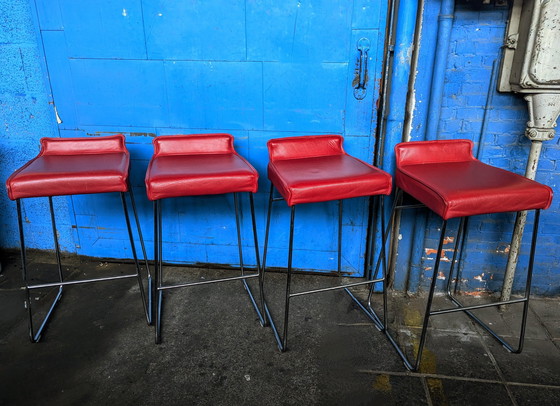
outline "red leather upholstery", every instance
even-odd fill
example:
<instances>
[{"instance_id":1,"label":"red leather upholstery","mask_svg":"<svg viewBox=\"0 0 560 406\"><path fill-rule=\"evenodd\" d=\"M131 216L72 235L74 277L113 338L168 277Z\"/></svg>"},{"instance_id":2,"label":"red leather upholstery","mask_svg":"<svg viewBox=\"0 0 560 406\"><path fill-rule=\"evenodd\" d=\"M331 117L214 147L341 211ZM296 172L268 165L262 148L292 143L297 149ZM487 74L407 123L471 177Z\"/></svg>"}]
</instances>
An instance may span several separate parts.
<instances>
[{"instance_id":1,"label":"red leather upholstery","mask_svg":"<svg viewBox=\"0 0 560 406\"><path fill-rule=\"evenodd\" d=\"M387 173L345 153L342 147L343 137L336 135L319 135L282 138L269 140L268 145L270 160L268 167L268 177L285 200L289 206L302 203L318 202L373 195L390 194L392 185L392 177Z\"/></svg>"},{"instance_id":2,"label":"red leather upholstery","mask_svg":"<svg viewBox=\"0 0 560 406\"><path fill-rule=\"evenodd\" d=\"M38 156L19 169L10 176L6 183L9 198L13 200L21 198L112 192L124 192L128 190L127 182L129 163L129 154L126 148L124 136L120 134L114 136L83 138L41 138L41 150Z\"/></svg>"},{"instance_id":3,"label":"red leather upholstery","mask_svg":"<svg viewBox=\"0 0 560 406\"><path fill-rule=\"evenodd\" d=\"M485 164L474 158L472 152L473 143L469 140L443 140L439 141L423 141L402 143L395 146L396 158L396 186L423 203L444 219L474 215L548 208L551 204L553 193L551 188L508 171Z\"/></svg>"},{"instance_id":4,"label":"red leather upholstery","mask_svg":"<svg viewBox=\"0 0 560 406\"><path fill-rule=\"evenodd\" d=\"M161 136L154 139L154 154L148 168L145 179L148 197L151 201L170 197L219 194L234 192L257 192L258 172L244 159L238 155L233 146L233 137L228 134L201 134L199 135L183 135Z\"/></svg>"}]
</instances>

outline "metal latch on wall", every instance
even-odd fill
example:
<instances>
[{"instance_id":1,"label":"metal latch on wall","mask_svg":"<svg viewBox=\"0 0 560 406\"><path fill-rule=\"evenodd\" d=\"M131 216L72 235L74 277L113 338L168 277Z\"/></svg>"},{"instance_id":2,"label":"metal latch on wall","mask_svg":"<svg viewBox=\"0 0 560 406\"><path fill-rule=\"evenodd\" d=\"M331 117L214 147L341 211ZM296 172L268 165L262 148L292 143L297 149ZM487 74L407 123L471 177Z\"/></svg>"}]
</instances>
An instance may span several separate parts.
<instances>
[{"instance_id":1,"label":"metal latch on wall","mask_svg":"<svg viewBox=\"0 0 560 406\"><path fill-rule=\"evenodd\" d=\"M353 85L354 89L353 93L355 98L358 100L364 99L367 93L366 85L368 80L367 64L368 60L368 52L370 48L370 42L368 38L360 38L357 43L357 48L360 53L358 57L356 75L353 81Z\"/></svg>"}]
</instances>

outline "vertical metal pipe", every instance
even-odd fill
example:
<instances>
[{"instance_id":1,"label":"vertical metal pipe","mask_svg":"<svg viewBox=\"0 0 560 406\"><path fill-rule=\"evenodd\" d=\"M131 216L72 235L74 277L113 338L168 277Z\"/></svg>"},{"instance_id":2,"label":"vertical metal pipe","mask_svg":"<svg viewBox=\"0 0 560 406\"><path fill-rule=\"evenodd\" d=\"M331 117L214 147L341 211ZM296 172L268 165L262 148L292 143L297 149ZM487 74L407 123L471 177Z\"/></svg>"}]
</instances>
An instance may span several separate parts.
<instances>
[{"instance_id":1,"label":"vertical metal pipe","mask_svg":"<svg viewBox=\"0 0 560 406\"><path fill-rule=\"evenodd\" d=\"M395 145L403 140L405 130L403 124L406 118L406 108L409 103L407 102L412 95L408 90L412 76L411 71L413 52L417 45L415 41L418 18L418 1L401 1L397 4L391 3L399 9L394 11L395 27L390 33L394 38L394 52L393 57L388 53L386 62L390 67L390 71L385 78L385 84L389 87L387 96L388 100L382 106L383 124L386 123L384 133L380 134L381 142L379 166L390 174L394 174L395 170L394 149ZM398 235L393 232L391 246L396 247L398 243ZM384 233L376 224L376 233ZM389 217L389 213L384 212L380 216ZM386 118L385 111L389 111Z\"/></svg>"},{"instance_id":2,"label":"vertical metal pipe","mask_svg":"<svg viewBox=\"0 0 560 406\"><path fill-rule=\"evenodd\" d=\"M449 51L449 46L454 16L455 0L442 0L438 20L438 30L436 50L434 62L433 74L431 84L431 89L428 112L426 131L426 139L438 139L439 135L438 128L439 128L444 86L444 80L447 64L447 59Z\"/></svg>"},{"instance_id":3,"label":"vertical metal pipe","mask_svg":"<svg viewBox=\"0 0 560 406\"><path fill-rule=\"evenodd\" d=\"M397 10L395 35L394 54L391 70L390 79L390 88L388 98L388 111L386 130L382 141L383 143L381 168L392 174L395 166L393 149L395 145L402 140L403 129L407 100L407 90L410 77L414 35L415 33L418 1L401 1Z\"/></svg>"},{"instance_id":4,"label":"vertical metal pipe","mask_svg":"<svg viewBox=\"0 0 560 406\"><path fill-rule=\"evenodd\" d=\"M439 138L439 129L441 110L443 97L445 73L447 66L447 58L449 51L449 46L454 16L455 0L442 0L438 20L438 30L431 84L431 92L428 107L425 137L426 140L434 140ZM408 269L412 270L415 264L419 265L416 272L411 271L407 281L407 287L412 286L419 282L419 274L421 271L422 254L426 237L428 219L426 215L416 215L413 234L413 240ZM418 280L411 281L410 278L418 278Z\"/></svg>"},{"instance_id":5,"label":"vertical metal pipe","mask_svg":"<svg viewBox=\"0 0 560 406\"><path fill-rule=\"evenodd\" d=\"M521 246L521 243L527 219L527 211L522 211L517 214L508 259L501 294L501 300L506 301L510 299ZM535 178L542 146L542 141L532 141L526 169L525 177L534 180Z\"/></svg>"}]
</instances>

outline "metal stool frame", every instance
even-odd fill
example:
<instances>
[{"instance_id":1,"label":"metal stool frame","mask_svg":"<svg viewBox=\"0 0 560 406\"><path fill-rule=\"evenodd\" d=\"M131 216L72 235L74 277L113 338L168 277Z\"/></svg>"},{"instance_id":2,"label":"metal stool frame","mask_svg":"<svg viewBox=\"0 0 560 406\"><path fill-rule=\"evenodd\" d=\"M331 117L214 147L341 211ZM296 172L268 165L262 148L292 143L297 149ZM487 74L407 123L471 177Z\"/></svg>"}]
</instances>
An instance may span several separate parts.
<instances>
[{"instance_id":1,"label":"metal stool frame","mask_svg":"<svg viewBox=\"0 0 560 406\"><path fill-rule=\"evenodd\" d=\"M436 310L432 310L432 304L440 262L440 254L443 247L448 220L443 220L441 230L435 262L433 270L423 322L422 329L416 360L410 360L396 341L389 330L387 324L385 324L384 332L409 371L417 371L420 366L423 350L426 340L428 325L430 317L443 314L447 314L461 311L468 315L471 319L483 328L507 350L513 353L520 353L523 348L530 293L540 214L540 209L536 209L535 214L529 260L524 294L522 298L468 306L464 305L456 298L458 277L455 281L453 292L451 288L455 265L459 261L458 257L459 247L464 244L464 237L468 224L468 217L462 217L458 229L447 284L446 295L456 307ZM516 349L480 319L473 314L471 310L493 307L517 303L523 303L523 309L518 343ZM423 204L402 204L404 192L400 188L396 188L395 195L395 200L388 229L393 227L397 211L406 209L427 207Z\"/></svg>"},{"instance_id":2,"label":"metal stool frame","mask_svg":"<svg viewBox=\"0 0 560 406\"><path fill-rule=\"evenodd\" d=\"M164 285L163 276L163 257L162 253L163 249L162 238L162 203L163 199L154 200L153 211L154 209L154 240L155 286L154 292L157 296L153 302L156 307L155 311L155 344L161 343L162 308L163 306L163 292L167 290L229 281L241 280L245 289L249 296L251 303L257 314L260 323L263 327L267 325L266 321L262 314L246 279L254 278L258 278L259 282L261 308L264 303L264 299L262 285L263 281L260 260L253 193L248 192L249 196L255 251L257 266L257 273L246 274L243 259L243 255L240 220L240 208L238 194L240 192L233 192L239 255L241 276L237 276L218 279L184 283L172 285Z\"/></svg>"},{"instance_id":3,"label":"metal stool frame","mask_svg":"<svg viewBox=\"0 0 560 406\"><path fill-rule=\"evenodd\" d=\"M146 319L148 324L151 324L152 317L151 308L151 276L147 260L146 252L136 208L132 188L129 183L128 190L131 202L145 264L148 275L148 303L147 303L138 259L125 195L124 191L120 193L123 208L134 261L136 269L134 274L69 281L65 281L63 275L59 243L56 228L56 223L52 196L48 196L51 221L58 271L58 282L35 284L30 284L28 276L27 265L27 258L25 244L21 199L16 199L22 266L22 274L25 285L25 307L28 313L28 326L29 338L32 343L39 342L46 327L54 311L62 296L64 286L131 278L137 277ZM58 292L51 304L48 311L36 332L34 328L31 294L31 290L38 289L47 288L50 287L58 287Z\"/></svg>"},{"instance_id":4,"label":"metal stool frame","mask_svg":"<svg viewBox=\"0 0 560 406\"><path fill-rule=\"evenodd\" d=\"M332 287L309 290L292 293L291 289L293 250L294 229L296 205L292 205L291 209L288 254L287 274L285 300L283 335L280 334L265 300L264 307L267 319L273 331L279 349L282 353L288 349L288 333L290 300L291 298L310 294L343 289L357 305L360 310L368 317L379 331L383 330L386 323L386 314L387 294L385 281L386 277L385 245L388 235L388 231L384 235L381 254L378 258L375 270L371 275L372 279L364 281L340 285ZM266 268L266 260L270 227L270 222L273 202L285 200L281 197L274 198L274 185L271 183L269 198L263 257L263 279ZM374 291L375 283L383 283L383 322L372 307L371 302L372 295ZM338 275L341 276L342 240L342 217L343 201L338 199L338 218L337 271ZM370 289L367 303L363 304L348 288L370 284ZM383 259L384 264L382 271L382 276L378 278L380 264ZM382 196L370 196L380 198L381 213L383 213L383 200ZM366 264L370 264L370 259L366 257Z\"/></svg>"}]
</instances>

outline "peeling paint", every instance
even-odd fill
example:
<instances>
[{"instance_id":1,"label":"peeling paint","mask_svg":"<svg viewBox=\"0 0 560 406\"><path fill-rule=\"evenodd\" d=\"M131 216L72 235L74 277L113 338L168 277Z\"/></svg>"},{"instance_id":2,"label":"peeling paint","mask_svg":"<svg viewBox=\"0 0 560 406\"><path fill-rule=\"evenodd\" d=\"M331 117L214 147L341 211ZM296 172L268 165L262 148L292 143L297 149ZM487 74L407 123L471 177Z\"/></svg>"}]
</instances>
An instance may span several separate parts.
<instances>
[{"instance_id":1,"label":"peeling paint","mask_svg":"<svg viewBox=\"0 0 560 406\"><path fill-rule=\"evenodd\" d=\"M484 279L483 279L485 275L485 273L480 274L482 275L478 275L473 278L473 279L478 281L480 282L484 282Z\"/></svg>"},{"instance_id":2,"label":"peeling paint","mask_svg":"<svg viewBox=\"0 0 560 406\"><path fill-rule=\"evenodd\" d=\"M427 257L430 255L436 255L438 250L430 248L425 248L425 253L426 257L423 257L423 259L430 260L434 260L434 258ZM450 262L451 260L446 256L446 252L453 252L453 250L451 249L442 249L441 253L440 254L440 260L444 262Z\"/></svg>"},{"instance_id":3,"label":"peeling paint","mask_svg":"<svg viewBox=\"0 0 560 406\"><path fill-rule=\"evenodd\" d=\"M496 248L496 253L503 254L508 254L510 251L511 246L510 244L506 244L506 245L497 249Z\"/></svg>"},{"instance_id":4,"label":"peeling paint","mask_svg":"<svg viewBox=\"0 0 560 406\"><path fill-rule=\"evenodd\" d=\"M58 113L57 109L55 105L53 105L53 107L55 114L57 123L59 124L63 123L63 122Z\"/></svg>"},{"instance_id":5,"label":"peeling paint","mask_svg":"<svg viewBox=\"0 0 560 406\"><path fill-rule=\"evenodd\" d=\"M446 277L444 273L440 271L439 273L438 271L438 274L437 279L440 280L446 280Z\"/></svg>"}]
</instances>

